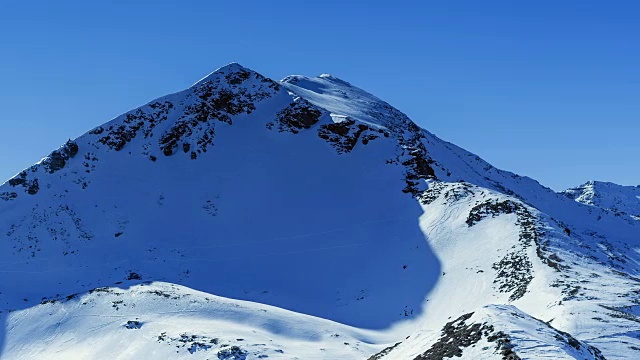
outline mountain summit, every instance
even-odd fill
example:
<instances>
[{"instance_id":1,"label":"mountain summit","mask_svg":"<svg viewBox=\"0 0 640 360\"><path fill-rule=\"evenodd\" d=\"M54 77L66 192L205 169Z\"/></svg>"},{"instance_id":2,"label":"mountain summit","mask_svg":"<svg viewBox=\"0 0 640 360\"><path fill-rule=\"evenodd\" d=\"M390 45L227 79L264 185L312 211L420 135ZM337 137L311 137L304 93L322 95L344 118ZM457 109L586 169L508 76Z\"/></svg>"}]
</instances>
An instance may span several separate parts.
<instances>
[{"instance_id":1,"label":"mountain summit","mask_svg":"<svg viewBox=\"0 0 640 360\"><path fill-rule=\"evenodd\" d=\"M640 186L624 186L608 182L590 181L577 187L565 190L562 194L581 203L611 211L619 216L629 216L636 220L640 220Z\"/></svg>"},{"instance_id":2,"label":"mountain summit","mask_svg":"<svg viewBox=\"0 0 640 360\"><path fill-rule=\"evenodd\" d=\"M557 194L532 179L497 169L474 155L429 133L389 104L347 82L326 74L313 78L295 75L278 82L234 63L218 69L185 90L158 99L122 115L65 144L0 186L0 357L10 359L126 358L251 359L425 359L467 358L636 359L639 353L640 222L613 212L608 205L586 203L577 193Z\"/></svg>"},{"instance_id":3,"label":"mountain summit","mask_svg":"<svg viewBox=\"0 0 640 360\"><path fill-rule=\"evenodd\" d=\"M206 76L194 84L193 86L197 86L199 84L209 81L213 81L221 75L227 75L235 73L242 73L251 72L253 71L244 67L238 63L233 62L217 69Z\"/></svg>"}]
</instances>

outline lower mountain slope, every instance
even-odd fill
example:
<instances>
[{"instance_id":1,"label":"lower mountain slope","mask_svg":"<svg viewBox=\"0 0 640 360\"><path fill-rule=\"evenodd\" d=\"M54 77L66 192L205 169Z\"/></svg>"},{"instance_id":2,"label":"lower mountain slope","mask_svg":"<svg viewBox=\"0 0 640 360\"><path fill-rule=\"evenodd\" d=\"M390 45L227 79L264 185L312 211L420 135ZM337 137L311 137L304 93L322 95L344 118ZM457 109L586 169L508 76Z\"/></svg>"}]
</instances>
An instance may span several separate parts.
<instances>
[{"instance_id":1,"label":"lower mountain slope","mask_svg":"<svg viewBox=\"0 0 640 360\"><path fill-rule=\"evenodd\" d=\"M9 333L2 357L13 359L107 359L111 358L146 359L186 358L191 359L291 359L302 353L301 359L364 358L376 349L375 343L381 339L375 334L329 321L260 304L223 298L170 283L154 282L136 284L126 288L104 287L58 299L51 299L31 309L13 312L7 319L7 326L14 329Z\"/></svg>"}]
</instances>

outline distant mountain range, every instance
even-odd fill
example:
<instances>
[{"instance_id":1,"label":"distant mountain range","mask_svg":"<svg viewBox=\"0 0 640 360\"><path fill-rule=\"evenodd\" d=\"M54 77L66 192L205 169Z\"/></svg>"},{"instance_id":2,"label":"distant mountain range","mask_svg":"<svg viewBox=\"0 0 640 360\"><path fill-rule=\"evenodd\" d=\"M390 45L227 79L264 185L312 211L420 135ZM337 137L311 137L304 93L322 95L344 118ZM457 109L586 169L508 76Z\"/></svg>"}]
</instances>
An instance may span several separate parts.
<instances>
[{"instance_id":1,"label":"distant mountain range","mask_svg":"<svg viewBox=\"0 0 640 360\"><path fill-rule=\"evenodd\" d=\"M620 216L630 216L636 220L640 220L640 186L623 186L609 182L589 181L583 185L563 191L564 195L581 203L601 208L609 211Z\"/></svg>"}]
</instances>

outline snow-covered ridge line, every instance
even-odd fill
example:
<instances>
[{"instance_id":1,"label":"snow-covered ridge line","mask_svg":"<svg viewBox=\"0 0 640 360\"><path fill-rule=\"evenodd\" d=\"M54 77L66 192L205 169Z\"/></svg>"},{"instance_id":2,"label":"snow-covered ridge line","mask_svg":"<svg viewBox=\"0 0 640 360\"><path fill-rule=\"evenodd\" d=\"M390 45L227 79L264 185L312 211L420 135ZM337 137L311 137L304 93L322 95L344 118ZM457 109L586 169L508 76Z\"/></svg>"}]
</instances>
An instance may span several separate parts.
<instances>
[{"instance_id":1,"label":"snow-covered ridge line","mask_svg":"<svg viewBox=\"0 0 640 360\"><path fill-rule=\"evenodd\" d=\"M627 215L637 220L640 220L640 185L636 186L624 186L609 182L590 181L577 187L562 191L561 194L580 203L604 209L620 215Z\"/></svg>"}]
</instances>

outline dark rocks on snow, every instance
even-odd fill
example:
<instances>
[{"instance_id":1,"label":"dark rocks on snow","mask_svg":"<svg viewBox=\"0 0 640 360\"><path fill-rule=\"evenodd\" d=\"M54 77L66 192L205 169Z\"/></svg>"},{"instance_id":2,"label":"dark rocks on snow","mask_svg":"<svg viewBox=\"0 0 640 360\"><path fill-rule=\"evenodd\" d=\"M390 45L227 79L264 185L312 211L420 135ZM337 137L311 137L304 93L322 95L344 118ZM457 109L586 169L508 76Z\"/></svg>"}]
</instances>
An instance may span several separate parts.
<instances>
[{"instance_id":1,"label":"dark rocks on snow","mask_svg":"<svg viewBox=\"0 0 640 360\"><path fill-rule=\"evenodd\" d=\"M429 184L429 188L420 195L419 200L424 205L429 205L441 196L443 195L448 205L474 195L472 188L472 185L464 182L450 183L436 181Z\"/></svg>"},{"instance_id":2,"label":"dark rocks on snow","mask_svg":"<svg viewBox=\"0 0 640 360\"><path fill-rule=\"evenodd\" d=\"M35 195L39 190L39 184L37 178L31 179L27 179L27 171L22 171L17 175L13 178L8 181L10 186L22 186L29 195Z\"/></svg>"},{"instance_id":3,"label":"dark rocks on snow","mask_svg":"<svg viewBox=\"0 0 640 360\"><path fill-rule=\"evenodd\" d=\"M423 152L419 150L412 150L410 154L409 158L401 163L407 168L405 175L406 186L403 190L403 192L413 194L411 195L416 196L420 193L419 186L419 180L424 179L436 179L435 173L433 169L430 165L431 161L425 157L426 152Z\"/></svg>"},{"instance_id":4,"label":"dark rocks on snow","mask_svg":"<svg viewBox=\"0 0 640 360\"><path fill-rule=\"evenodd\" d=\"M104 128L100 126L99 126L89 131L89 134L96 135L102 134L104 132Z\"/></svg>"},{"instance_id":5,"label":"dark rocks on snow","mask_svg":"<svg viewBox=\"0 0 640 360\"><path fill-rule=\"evenodd\" d=\"M0 200L9 201L14 199L17 197L17 193L13 192L4 192L0 193Z\"/></svg>"},{"instance_id":6,"label":"dark rocks on snow","mask_svg":"<svg viewBox=\"0 0 640 360\"><path fill-rule=\"evenodd\" d=\"M524 205L511 200L498 201L494 200L488 200L473 207L470 212L466 221L467 225L471 227L488 216L495 217L501 214L511 214L515 213L517 216L517 224L520 228L518 241L520 246L511 248L507 254L500 260L491 266L497 273L494 283L500 292L511 293L509 300L513 301L519 299L526 293L528 286L533 279L532 269L533 265L528 256L526 251L528 247L534 244L538 247L540 235L536 225L535 218ZM552 261L545 258L543 258L548 261Z\"/></svg>"},{"instance_id":7,"label":"dark rocks on snow","mask_svg":"<svg viewBox=\"0 0 640 360\"><path fill-rule=\"evenodd\" d=\"M468 313L451 322L445 324L441 332L441 336L438 341L431 346L428 350L414 358L414 360L441 360L445 358L461 357L463 353L463 349L477 343L483 337L488 337L493 331L493 326L489 325L476 323L468 324L466 322L474 313Z\"/></svg>"},{"instance_id":8,"label":"dark rocks on snow","mask_svg":"<svg viewBox=\"0 0 640 360\"><path fill-rule=\"evenodd\" d=\"M218 360L244 360L248 357L248 352L244 350L237 346L233 346L220 350L217 354Z\"/></svg>"},{"instance_id":9,"label":"dark rocks on snow","mask_svg":"<svg viewBox=\"0 0 640 360\"><path fill-rule=\"evenodd\" d=\"M514 301L524 296L530 283L533 279L532 270L533 265L522 249L508 253L499 261L493 264L492 267L497 273L496 278L493 283L498 286L498 291L505 293L511 293L509 300Z\"/></svg>"},{"instance_id":10,"label":"dark rocks on snow","mask_svg":"<svg viewBox=\"0 0 640 360\"><path fill-rule=\"evenodd\" d=\"M129 320L124 326L125 328L130 329L139 329L142 327L142 323L139 321L133 320Z\"/></svg>"},{"instance_id":11,"label":"dark rocks on snow","mask_svg":"<svg viewBox=\"0 0 640 360\"><path fill-rule=\"evenodd\" d=\"M26 177L27 175L25 171L23 171L21 172L13 178L9 179L8 183L9 183L10 186L14 186L23 185L26 181Z\"/></svg>"},{"instance_id":12,"label":"dark rocks on snow","mask_svg":"<svg viewBox=\"0 0 640 360\"><path fill-rule=\"evenodd\" d=\"M514 347L509 336L501 331L499 331L487 337L488 342L496 342L496 346L495 350L502 355L502 360L520 360L521 358L515 353L513 349Z\"/></svg>"},{"instance_id":13,"label":"dark rocks on snow","mask_svg":"<svg viewBox=\"0 0 640 360\"><path fill-rule=\"evenodd\" d=\"M238 70L240 71L233 72L225 76L227 82L232 85L238 85L247 80L251 77L251 72L244 70Z\"/></svg>"},{"instance_id":14,"label":"dark rocks on snow","mask_svg":"<svg viewBox=\"0 0 640 360\"><path fill-rule=\"evenodd\" d=\"M207 350L213 346L200 342L196 342L198 341L194 342L186 349L192 354L199 350Z\"/></svg>"},{"instance_id":15,"label":"dark rocks on snow","mask_svg":"<svg viewBox=\"0 0 640 360\"><path fill-rule=\"evenodd\" d=\"M424 131L411 121L409 121L405 124L406 128L398 137L399 141L399 155L394 162L392 159L389 163L401 163L406 169L404 174L406 185L402 191L416 197L427 188L419 180L430 179L438 180L432 165L438 165L430 156L424 143L425 138ZM396 133L400 129L396 129Z\"/></svg>"},{"instance_id":16,"label":"dark rocks on snow","mask_svg":"<svg viewBox=\"0 0 640 360\"><path fill-rule=\"evenodd\" d=\"M175 106L170 102L166 101L162 103L156 102L149 104L149 109L140 108L128 113L124 115L120 124L115 125L111 125L108 129L97 132L93 131L90 133L99 134L104 134L98 141L103 144L116 151L120 151L128 143L135 138L141 133L146 138L152 136L152 130L159 124L167 120L168 114Z\"/></svg>"},{"instance_id":17,"label":"dark rocks on snow","mask_svg":"<svg viewBox=\"0 0 640 360\"><path fill-rule=\"evenodd\" d=\"M250 78L254 73L244 70L240 70L233 73L227 74L222 78L213 78L197 85L193 94L198 100L184 109L184 113L161 137L159 141L160 148L166 156L171 156L176 148L181 142L185 153L194 150L198 152L206 152L208 147L212 145L215 134L215 123L220 122L232 125L232 116L252 113L256 108L255 103L270 97L280 88L276 83L257 74L254 76L261 81L259 86L250 88L238 86ZM187 143L187 139L192 139L191 143ZM185 143L189 144L187 149Z\"/></svg>"},{"instance_id":18,"label":"dark rocks on snow","mask_svg":"<svg viewBox=\"0 0 640 360\"><path fill-rule=\"evenodd\" d=\"M399 345L403 342L398 342L393 345L388 347L377 353L368 358L367 360L379 360L383 358L383 357L387 355Z\"/></svg>"},{"instance_id":19,"label":"dark rocks on snow","mask_svg":"<svg viewBox=\"0 0 640 360\"><path fill-rule=\"evenodd\" d=\"M506 254L504 258L492 266L499 273L494 283L499 284L502 292L513 292L510 298L513 301L523 296L529 283L532 279L531 269L532 265L525 251L532 243L536 248L536 254L540 260L548 266L558 271L568 268L556 254L549 254L545 244L542 239L544 233L539 227L535 216L521 203L510 200L500 201L488 200L472 208L466 221L469 228L489 216L493 217L503 214L517 214L517 224L520 228L519 235L519 242L521 246Z\"/></svg>"},{"instance_id":20,"label":"dark rocks on snow","mask_svg":"<svg viewBox=\"0 0 640 360\"><path fill-rule=\"evenodd\" d=\"M160 147L163 152L164 156L169 156L173 154L173 150L177 145L178 141L184 137L189 137L192 133L192 126L195 126L197 124L190 124L187 122L179 122L174 125L170 130L164 133L160 139Z\"/></svg>"},{"instance_id":21,"label":"dark rocks on snow","mask_svg":"<svg viewBox=\"0 0 640 360\"><path fill-rule=\"evenodd\" d=\"M179 337L169 337L165 331L157 337L157 341L160 343L164 342L168 344L173 345L177 348L182 348L187 350L191 355L201 350L205 351L210 349L219 344L219 338L211 338L207 336L183 333L179 335ZM222 359L234 360L232 359L245 359L247 353L242 351L240 353L244 353L244 357L231 357L235 353L229 352L230 356Z\"/></svg>"},{"instance_id":22,"label":"dark rocks on snow","mask_svg":"<svg viewBox=\"0 0 640 360\"><path fill-rule=\"evenodd\" d=\"M288 132L297 133L303 129L308 129L318 122L322 112L305 100L301 99L297 99L284 109L277 113L275 121L267 124L267 128L272 129L277 124L278 131L283 132Z\"/></svg>"},{"instance_id":23,"label":"dark rocks on snow","mask_svg":"<svg viewBox=\"0 0 640 360\"><path fill-rule=\"evenodd\" d=\"M43 160L42 164L49 173L53 173L63 168L66 164L69 159L74 157L78 152L79 148L77 144L72 140L68 140L62 147L57 150L53 151L48 157Z\"/></svg>"},{"instance_id":24,"label":"dark rocks on snow","mask_svg":"<svg viewBox=\"0 0 640 360\"><path fill-rule=\"evenodd\" d=\"M41 240L51 241L63 247L60 249L64 255L76 253L76 249L71 243L71 238L76 238L88 240L94 236L84 228L80 218L76 212L67 205L60 205L56 207L46 206L34 206L29 214L23 217L21 221L11 225L10 229L6 234L13 242L14 254L22 253L29 254L33 258L41 249ZM39 231L46 228L46 233Z\"/></svg>"},{"instance_id":25,"label":"dark rocks on snow","mask_svg":"<svg viewBox=\"0 0 640 360\"><path fill-rule=\"evenodd\" d=\"M495 201L487 201L473 207L470 212L466 221L467 225L470 227L474 225L478 222L489 216L494 217L503 214L510 214L515 212L521 206L513 201L509 200L506 200L501 202Z\"/></svg>"},{"instance_id":26,"label":"dark rocks on snow","mask_svg":"<svg viewBox=\"0 0 640 360\"><path fill-rule=\"evenodd\" d=\"M561 331L557 329L553 328L556 333L554 337L558 341L567 345L579 351L584 345L588 352L592 355L594 360L606 360L599 349L594 347L590 345L586 345L574 338L571 334Z\"/></svg>"},{"instance_id":27,"label":"dark rocks on snow","mask_svg":"<svg viewBox=\"0 0 640 360\"><path fill-rule=\"evenodd\" d=\"M322 125L318 130L318 136L328 142L341 154L351 152L360 140L364 146L371 141L386 133L383 129L376 129L364 124L356 124L355 120L346 118L348 119L341 122Z\"/></svg>"}]
</instances>

